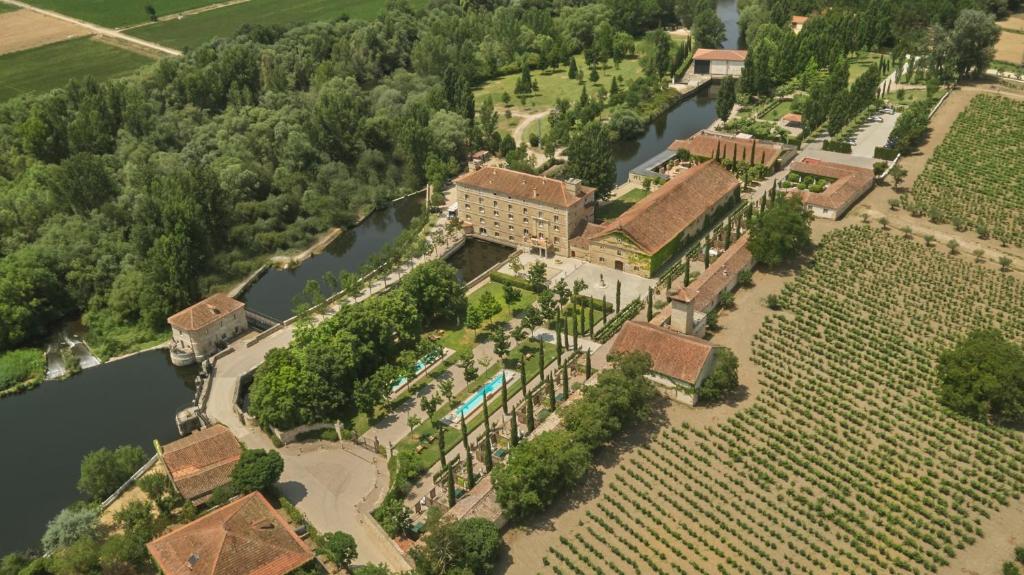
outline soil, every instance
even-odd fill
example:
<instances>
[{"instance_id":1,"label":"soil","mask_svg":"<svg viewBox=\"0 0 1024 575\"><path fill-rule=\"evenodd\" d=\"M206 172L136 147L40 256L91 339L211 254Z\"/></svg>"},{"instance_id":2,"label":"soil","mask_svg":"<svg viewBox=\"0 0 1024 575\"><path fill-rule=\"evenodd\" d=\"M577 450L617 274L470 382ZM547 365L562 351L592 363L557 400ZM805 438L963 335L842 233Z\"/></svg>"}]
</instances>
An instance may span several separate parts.
<instances>
[{"instance_id":1,"label":"soil","mask_svg":"<svg viewBox=\"0 0 1024 575\"><path fill-rule=\"evenodd\" d=\"M1019 64L1024 63L1024 15L1017 14L997 24L1003 29L996 45L996 52L995 59L1014 64Z\"/></svg>"},{"instance_id":2,"label":"soil","mask_svg":"<svg viewBox=\"0 0 1024 575\"><path fill-rule=\"evenodd\" d=\"M81 26L29 10L22 9L0 14L0 54L12 53L77 37L85 36L91 33L87 29Z\"/></svg>"}]
</instances>

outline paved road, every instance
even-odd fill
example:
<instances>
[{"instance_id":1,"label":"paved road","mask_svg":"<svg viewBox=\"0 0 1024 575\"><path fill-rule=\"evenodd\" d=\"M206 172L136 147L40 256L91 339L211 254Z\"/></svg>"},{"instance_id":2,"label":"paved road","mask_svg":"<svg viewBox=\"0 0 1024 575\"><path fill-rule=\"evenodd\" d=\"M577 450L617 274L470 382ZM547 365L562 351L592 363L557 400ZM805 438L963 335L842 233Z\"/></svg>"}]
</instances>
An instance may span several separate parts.
<instances>
[{"instance_id":1,"label":"paved road","mask_svg":"<svg viewBox=\"0 0 1024 575\"><path fill-rule=\"evenodd\" d=\"M181 56L182 52L156 43L140 39L110 28L101 26L56 12L39 8L18 0L3 0L7 3L54 18L81 26L95 34L115 39L172 56Z\"/></svg>"}]
</instances>

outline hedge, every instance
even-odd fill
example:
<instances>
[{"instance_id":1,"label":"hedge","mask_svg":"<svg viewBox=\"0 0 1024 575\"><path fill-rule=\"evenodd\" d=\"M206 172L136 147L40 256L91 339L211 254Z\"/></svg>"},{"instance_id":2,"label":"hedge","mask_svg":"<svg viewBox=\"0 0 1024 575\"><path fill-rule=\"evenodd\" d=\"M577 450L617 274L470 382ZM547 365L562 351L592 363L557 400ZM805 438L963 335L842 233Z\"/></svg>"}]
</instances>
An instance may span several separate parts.
<instances>
[{"instance_id":1,"label":"hedge","mask_svg":"<svg viewBox=\"0 0 1024 575\"><path fill-rule=\"evenodd\" d=\"M526 279L499 272L492 272L490 275L490 280L494 282L511 286L532 292L532 284Z\"/></svg>"},{"instance_id":2,"label":"hedge","mask_svg":"<svg viewBox=\"0 0 1024 575\"><path fill-rule=\"evenodd\" d=\"M897 150L885 147L876 147L874 151L874 158L884 160L890 161L895 159L898 154Z\"/></svg>"},{"instance_id":3,"label":"hedge","mask_svg":"<svg viewBox=\"0 0 1024 575\"><path fill-rule=\"evenodd\" d=\"M826 140L823 144L823 150L828 151L848 154L852 152L852 145L846 142L835 140Z\"/></svg>"},{"instance_id":4,"label":"hedge","mask_svg":"<svg viewBox=\"0 0 1024 575\"><path fill-rule=\"evenodd\" d=\"M641 298L637 298L622 308L620 312L614 316L610 322L606 322L602 328L595 334L594 339L603 344L610 340L619 330L626 321L635 317L642 307L642 302Z\"/></svg>"}]
</instances>

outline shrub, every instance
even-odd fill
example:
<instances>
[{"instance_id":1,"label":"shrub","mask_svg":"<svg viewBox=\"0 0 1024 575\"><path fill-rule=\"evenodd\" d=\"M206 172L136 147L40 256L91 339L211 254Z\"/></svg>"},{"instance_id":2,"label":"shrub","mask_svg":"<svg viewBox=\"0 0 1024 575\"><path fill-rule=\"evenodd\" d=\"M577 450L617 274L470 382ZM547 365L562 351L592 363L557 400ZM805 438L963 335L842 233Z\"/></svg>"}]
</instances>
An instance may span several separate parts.
<instances>
[{"instance_id":1,"label":"shrub","mask_svg":"<svg viewBox=\"0 0 1024 575\"><path fill-rule=\"evenodd\" d=\"M19 349L9 351L0 356L0 391L32 379L42 378L45 373L45 361L42 351L34 349Z\"/></svg>"},{"instance_id":2,"label":"shrub","mask_svg":"<svg viewBox=\"0 0 1024 575\"><path fill-rule=\"evenodd\" d=\"M85 537L94 535L97 530L100 511L98 505L84 505L76 504L62 510L48 524L41 541L44 551L49 553L61 548L66 547Z\"/></svg>"},{"instance_id":3,"label":"shrub","mask_svg":"<svg viewBox=\"0 0 1024 575\"><path fill-rule=\"evenodd\" d=\"M344 532L339 531L321 535L318 545L318 550L328 557L331 561L343 568L348 569L352 561L356 559L358 555L356 543L353 537L349 534Z\"/></svg>"},{"instance_id":4,"label":"shrub","mask_svg":"<svg viewBox=\"0 0 1024 575\"><path fill-rule=\"evenodd\" d=\"M114 492L138 470L148 459L141 447L126 445L113 450L102 448L87 454L82 460L79 479L77 485L79 491L84 495L97 502L103 500Z\"/></svg>"}]
</instances>

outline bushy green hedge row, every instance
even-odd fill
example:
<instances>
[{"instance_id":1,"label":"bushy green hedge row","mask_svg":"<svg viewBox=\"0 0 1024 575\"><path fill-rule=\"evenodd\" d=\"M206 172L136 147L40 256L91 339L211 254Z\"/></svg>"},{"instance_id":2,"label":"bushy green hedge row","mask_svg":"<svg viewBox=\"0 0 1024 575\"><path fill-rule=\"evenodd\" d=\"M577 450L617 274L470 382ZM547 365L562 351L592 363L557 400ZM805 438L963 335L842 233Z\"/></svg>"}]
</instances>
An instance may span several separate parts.
<instances>
[{"instance_id":1,"label":"bushy green hedge row","mask_svg":"<svg viewBox=\"0 0 1024 575\"><path fill-rule=\"evenodd\" d=\"M885 147L876 147L874 151L874 158L884 160L890 161L895 159L898 154L897 150Z\"/></svg>"},{"instance_id":2,"label":"bushy green hedge row","mask_svg":"<svg viewBox=\"0 0 1024 575\"><path fill-rule=\"evenodd\" d=\"M532 291L532 284L526 279L496 271L491 273L490 276L491 281L502 284L507 285L528 291Z\"/></svg>"},{"instance_id":3,"label":"bushy green hedge row","mask_svg":"<svg viewBox=\"0 0 1024 575\"><path fill-rule=\"evenodd\" d=\"M611 339L619 330L625 322L634 317L639 312L642 305L641 299L637 298L623 308L609 321L595 334L594 339L601 343L605 343Z\"/></svg>"}]
</instances>

